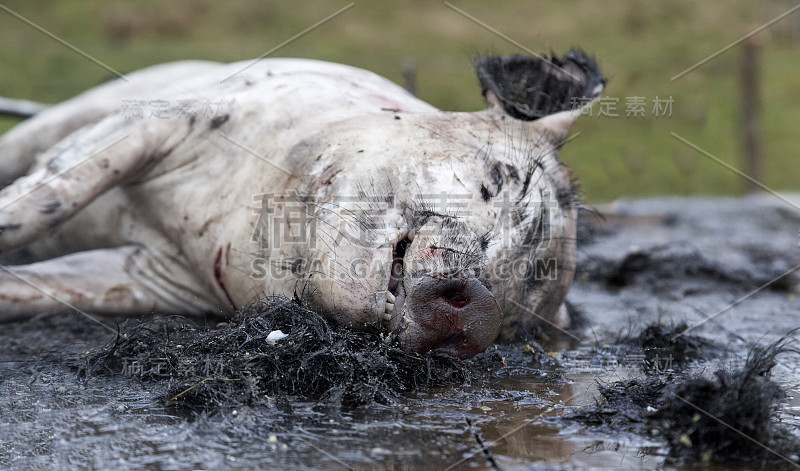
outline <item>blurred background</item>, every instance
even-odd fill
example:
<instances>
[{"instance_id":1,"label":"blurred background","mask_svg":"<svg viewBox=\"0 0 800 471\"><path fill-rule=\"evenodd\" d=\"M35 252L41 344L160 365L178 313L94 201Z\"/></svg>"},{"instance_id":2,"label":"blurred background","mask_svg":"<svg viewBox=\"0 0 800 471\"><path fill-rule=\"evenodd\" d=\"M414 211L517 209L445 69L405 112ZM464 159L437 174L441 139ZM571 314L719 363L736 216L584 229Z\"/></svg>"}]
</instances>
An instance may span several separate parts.
<instances>
[{"instance_id":1,"label":"blurred background","mask_svg":"<svg viewBox=\"0 0 800 471\"><path fill-rule=\"evenodd\" d=\"M473 20L440 1L357 1L355 6L276 51L272 56L312 58L349 64L371 70L401 84L413 82L419 97L444 110L472 111L485 107L471 66L478 55L553 51L560 54L575 46L593 54L610 80L603 100L574 128L581 134L566 146L561 156L578 174L589 202L597 203L625 196L708 194L737 195L749 191L749 182L716 160L748 173L776 191L799 190L797 158L800 147L800 10L789 14L743 43L736 45L678 78L671 79L752 31L797 6L797 0L729 0L725 2L666 1L507 1L452 0L451 5L472 16ZM130 1L108 0L0 0L0 63L0 96L56 103L114 77L111 73L13 15L10 10L122 73L159 63L187 59L204 59L229 62L257 57L349 4L348 0L290 2L239 0L144 0ZM519 44L513 44L475 22L485 23ZM14 125L17 120L2 118L0 133ZM714 159L675 137L672 133L712 155Z\"/></svg>"}]
</instances>

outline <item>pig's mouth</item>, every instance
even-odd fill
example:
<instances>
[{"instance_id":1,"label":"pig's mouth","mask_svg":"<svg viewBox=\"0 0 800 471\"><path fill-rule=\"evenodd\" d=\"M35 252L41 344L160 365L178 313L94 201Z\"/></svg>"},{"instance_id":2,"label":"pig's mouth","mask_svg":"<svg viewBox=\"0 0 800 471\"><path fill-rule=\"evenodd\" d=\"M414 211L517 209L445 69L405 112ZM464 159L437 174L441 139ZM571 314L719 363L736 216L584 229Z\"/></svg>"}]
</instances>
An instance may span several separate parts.
<instances>
[{"instance_id":1,"label":"pig's mouth","mask_svg":"<svg viewBox=\"0 0 800 471\"><path fill-rule=\"evenodd\" d=\"M395 329L399 326L399 322L402 318L402 310L406 295L403 283L403 279L405 272L405 267L404 260L406 252L413 239L407 235L400 240L394 247L393 254L390 277L387 293L386 316L390 328Z\"/></svg>"},{"instance_id":2,"label":"pig's mouth","mask_svg":"<svg viewBox=\"0 0 800 471\"><path fill-rule=\"evenodd\" d=\"M434 350L448 353L461 358L469 358L482 351L496 338L502 316L495 298L483 284L471 275L458 270L445 273L426 274L414 279L410 286L405 280L408 260L414 257L409 253L413 240L413 235L407 235L395 245L387 294L386 317L389 329L397 334L404 349L420 353Z\"/></svg>"}]
</instances>

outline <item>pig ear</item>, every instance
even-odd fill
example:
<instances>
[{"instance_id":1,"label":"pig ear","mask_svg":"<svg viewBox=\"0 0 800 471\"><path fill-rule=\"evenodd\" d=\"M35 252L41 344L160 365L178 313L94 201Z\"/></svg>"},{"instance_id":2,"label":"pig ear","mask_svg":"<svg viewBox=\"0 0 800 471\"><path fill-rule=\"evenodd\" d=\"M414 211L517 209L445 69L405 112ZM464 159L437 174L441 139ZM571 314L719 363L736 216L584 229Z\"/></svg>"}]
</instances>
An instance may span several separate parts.
<instances>
[{"instance_id":1,"label":"pig ear","mask_svg":"<svg viewBox=\"0 0 800 471\"><path fill-rule=\"evenodd\" d=\"M576 110L572 110L562 111L548 115L535 121L534 124L538 130L546 131L547 135L552 137L553 144L557 144L562 142L566 139L572 125L580 114L580 109Z\"/></svg>"},{"instance_id":2,"label":"pig ear","mask_svg":"<svg viewBox=\"0 0 800 471\"><path fill-rule=\"evenodd\" d=\"M476 66L477 75L488 104L493 109L501 109L507 116L524 121L538 121L535 127L549 130L555 135L565 135L579 114L582 107L587 106L600 97L606 83L595 61L583 53L571 49L564 57L560 58L554 55L537 58L516 55L504 58L491 56L479 60Z\"/></svg>"}]
</instances>

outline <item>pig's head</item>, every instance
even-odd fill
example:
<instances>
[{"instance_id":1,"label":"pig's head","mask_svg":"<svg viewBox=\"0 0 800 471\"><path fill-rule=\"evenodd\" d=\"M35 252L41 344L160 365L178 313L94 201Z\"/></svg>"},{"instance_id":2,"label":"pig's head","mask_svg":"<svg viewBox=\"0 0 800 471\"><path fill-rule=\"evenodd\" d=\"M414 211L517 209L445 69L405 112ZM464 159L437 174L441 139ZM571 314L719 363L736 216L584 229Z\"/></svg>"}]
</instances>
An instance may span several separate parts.
<instances>
[{"instance_id":1,"label":"pig's head","mask_svg":"<svg viewBox=\"0 0 800 471\"><path fill-rule=\"evenodd\" d=\"M562 323L559 312L574 275L577 195L570 173L557 157L580 108L600 96L605 82L593 61L576 51L562 58L492 57L481 60L476 67L489 109L472 113L392 113L348 120L319 138L320 155L310 171L315 180L306 189L316 222L314 247L305 256L307 269L303 273L302 295L333 320L355 326L376 326L396 335L406 350L420 352L440 349L466 359L484 350L500 335L511 336L516 328L542 323Z\"/></svg>"}]
</instances>

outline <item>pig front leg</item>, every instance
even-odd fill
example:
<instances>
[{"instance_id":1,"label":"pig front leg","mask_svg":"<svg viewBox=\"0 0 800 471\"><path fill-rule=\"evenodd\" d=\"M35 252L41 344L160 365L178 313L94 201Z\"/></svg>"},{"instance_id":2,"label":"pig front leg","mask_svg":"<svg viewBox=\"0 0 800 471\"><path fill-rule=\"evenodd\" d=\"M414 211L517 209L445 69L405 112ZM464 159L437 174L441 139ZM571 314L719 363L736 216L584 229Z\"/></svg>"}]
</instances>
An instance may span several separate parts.
<instances>
[{"instance_id":1,"label":"pig front leg","mask_svg":"<svg viewBox=\"0 0 800 471\"><path fill-rule=\"evenodd\" d=\"M143 169L155 164L167 153L162 151L173 146L188 134L189 130L183 121L164 121L155 126L147 122L131 122L118 117L110 117L97 124L70 135L43 154L40 163L28 175L21 177L0 192L0 253L26 245L42 236L66 220L109 189L142 173Z\"/></svg>"}]
</instances>

